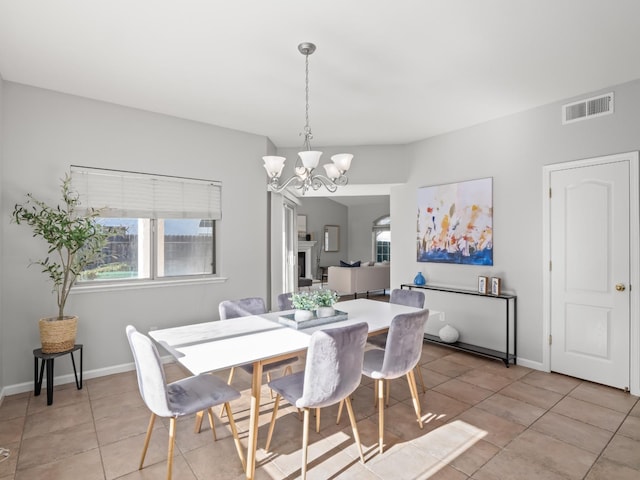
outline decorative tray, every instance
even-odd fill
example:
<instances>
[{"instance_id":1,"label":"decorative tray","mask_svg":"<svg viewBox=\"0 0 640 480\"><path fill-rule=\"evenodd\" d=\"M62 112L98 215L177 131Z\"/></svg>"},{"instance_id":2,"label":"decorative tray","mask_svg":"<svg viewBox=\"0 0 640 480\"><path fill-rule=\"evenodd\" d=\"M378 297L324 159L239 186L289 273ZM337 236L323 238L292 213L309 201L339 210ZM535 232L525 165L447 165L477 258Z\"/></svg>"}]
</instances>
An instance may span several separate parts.
<instances>
[{"instance_id":1,"label":"decorative tray","mask_svg":"<svg viewBox=\"0 0 640 480\"><path fill-rule=\"evenodd\" d=\"M325 324L335 322L346 320L348 316L347 312L335 310L335 315L326 317L318 317L314 311L314 316L306 320L295 320L295 314L291 314L283 315L278 318L279 322L289 327L297 329L301 329Z\"/></svg>"}]
</instances>

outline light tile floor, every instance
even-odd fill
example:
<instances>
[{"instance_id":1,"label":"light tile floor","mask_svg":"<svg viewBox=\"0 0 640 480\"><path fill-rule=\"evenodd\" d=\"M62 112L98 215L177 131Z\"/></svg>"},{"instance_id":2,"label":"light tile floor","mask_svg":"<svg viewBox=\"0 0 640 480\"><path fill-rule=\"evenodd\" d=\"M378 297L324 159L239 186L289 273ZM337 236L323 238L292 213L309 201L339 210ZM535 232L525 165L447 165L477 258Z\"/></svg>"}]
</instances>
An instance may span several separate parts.
<instances>
[{"instance_id":1,"label":"light tile floor","mask_svg":"<svg viewBox=\"0 0 640 480\"><path fill-rule=\"evenodd\" d=\"M320 433L310 432L309 479L519 479L640 479L640 404L637 398L621 391L556 374L548 374L515 365L506 369L502 363L435 345L424 344L421 366L428 391L420 395L424 422L422 431L417 425L405 379L392 381L390 406L385 410L386 448L381 456L377 451L377 418L371 381L364 379L353 400L367 463L359 462L346 414L339 425L335 424L337 408L322 409ZM136 470L150 413L140 399L134 372L87 380L79 392L73 383L56 387L53 406L46 406L46 394L36 397L29 393L6 397L0 407L0 446L11 449L10 458L0 463L0 479L31 479L148 479L165 478L168 422L157 422L143 471ZM225 418L217 419L218 441L214 444L208 424L200 434L193 433L193 418L179 419L174 466L174 479L244 479ZM260 422L257 479L294 479L300 475L302 425L295 410L284 402L274 434L270 453L263 450L273 402L265 386ZM239 370L234 385L244 393L232 406L243 444L247 442L249 377ZM179 365L166 365L167 378L171 381L186 375Z\"/></svg>"}]
</instances>

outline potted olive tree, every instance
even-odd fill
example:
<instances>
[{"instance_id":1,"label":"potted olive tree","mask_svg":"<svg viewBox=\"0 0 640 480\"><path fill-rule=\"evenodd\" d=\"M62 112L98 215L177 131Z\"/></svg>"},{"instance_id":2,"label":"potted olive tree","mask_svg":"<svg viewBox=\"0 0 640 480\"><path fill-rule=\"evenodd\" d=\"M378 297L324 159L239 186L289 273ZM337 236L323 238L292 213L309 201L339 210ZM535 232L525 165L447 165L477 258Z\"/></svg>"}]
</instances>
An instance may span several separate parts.
<instances>
[{"instance_id":1,"label":"potted olive tree","mask_svg":"<svg viewBox=\"0 0 640 480\"><path fill-rule=\"evenodd\" d=\"M65 316L64 310L66 302L77 277L85 267L101 260L106 243L110 235L96 220L101 211L91 208L84 211L79 210L80 203L77 192L72 190L70 176L66 175L61 184L62 202L56 206L50 206L28 193L26 202L15 205L11 220L18 224L26 224L32 228L33 236L43 238L48 245L46 258L30 262L42 266L42 271L51 279L57 299L58 311L57 316L42 318L39 323L43 353L55 353L64 351L74 347L77 328L77 316Z\"/></svg>"}]
</instances>

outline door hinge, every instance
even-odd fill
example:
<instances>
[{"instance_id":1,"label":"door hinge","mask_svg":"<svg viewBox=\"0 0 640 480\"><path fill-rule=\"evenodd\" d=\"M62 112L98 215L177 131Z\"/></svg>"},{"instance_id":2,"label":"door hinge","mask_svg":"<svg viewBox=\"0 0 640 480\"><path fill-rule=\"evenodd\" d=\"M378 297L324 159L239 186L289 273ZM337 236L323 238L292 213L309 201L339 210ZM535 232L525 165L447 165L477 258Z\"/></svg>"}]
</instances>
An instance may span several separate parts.
<instances>
[{"instance_id":1,"label":"door hinge","mask_svg":"<svg viewBox=\"0 0 640 480\"><path fill-rule=\"evenodd\" d=\"M549 264L549 271L552 271L552 262L550 259Z\"/></svg>"},{"instance_id":2,"label":"door hinge","mask_svg":"<svg viewBox=\"0 0 640 480\"><path fill-rule=\"evenodd\" d=\"M549 198L552 198L552 190L553 189L549 188Z\"/></svg>"},{"instance_id":3,"label":"door hinge","mask_svg":"<svg viewBox=\"0 0 640 480\"><path fill-rule=\"evenodd\" d=\"M552 345L552 335L550 334L548 338L549 345Z\"/></svg>"}]
</instances>

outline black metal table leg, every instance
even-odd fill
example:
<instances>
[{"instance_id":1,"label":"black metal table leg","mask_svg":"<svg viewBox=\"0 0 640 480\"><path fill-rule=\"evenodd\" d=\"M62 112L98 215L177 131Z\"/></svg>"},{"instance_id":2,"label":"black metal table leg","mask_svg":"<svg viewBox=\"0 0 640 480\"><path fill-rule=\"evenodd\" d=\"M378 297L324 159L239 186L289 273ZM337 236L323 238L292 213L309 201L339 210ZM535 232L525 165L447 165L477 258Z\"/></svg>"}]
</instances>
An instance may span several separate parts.
<instances>
[{"instance_id":1,"label":"black metal table leg","mask_svg":"<svg viewBox=\"0 0 640 480\"><path fill-rule=\"evenodd\" d=\"M82 347L80 350L80 380L78 383L78 378L75 361L74 357L73 352L70 352L74 373L75 378L75 382L78 390L82 389Z\"/></svg>"},{"instance_id":2,"label":"black metal table leg","mask_svg":"<svg viewBox=\"0 0 640 480\"><path fill-rule=\"evenodd\" d=\"M44 376L45 365L46 361L43 359L39 360L36 356L36 364L40 362L39 373L38 375L37 368L36 366L35 376L36 380L34 391L34 396L38 396L41 392L41 388Z\"/></svg>"},{"instance_id":3,"label":"black metal table leg","mask_svg":"<svg viewBox=\"0 0 640 480\"><path fill-rule=\"evenodd\" d=\"M51 405L53 400L53 381L54 363L54 359L50 358L45 360L46 364L47 386L47 405Z\"/></svg>"}]
</instances>

